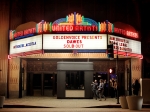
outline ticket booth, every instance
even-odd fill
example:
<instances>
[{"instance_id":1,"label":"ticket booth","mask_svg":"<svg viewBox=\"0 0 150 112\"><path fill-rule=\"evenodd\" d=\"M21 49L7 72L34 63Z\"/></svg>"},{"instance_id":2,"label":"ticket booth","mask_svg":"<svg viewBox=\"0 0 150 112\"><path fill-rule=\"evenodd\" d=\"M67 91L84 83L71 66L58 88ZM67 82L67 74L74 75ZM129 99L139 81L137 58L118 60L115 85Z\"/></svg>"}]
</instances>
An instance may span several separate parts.
<instances>
[{"instance_id":1,"label":"ticket booth","mask_svg":"<svg viewBox=\"0 0 150 112\"><path fill-rule=\"evenodd\" d=\"M93 80L93 62L57 62L57 97L58 99L65 98L83 98L88 99L92 98L91 85L91 84Z\"/></svg>"}]
</instances>

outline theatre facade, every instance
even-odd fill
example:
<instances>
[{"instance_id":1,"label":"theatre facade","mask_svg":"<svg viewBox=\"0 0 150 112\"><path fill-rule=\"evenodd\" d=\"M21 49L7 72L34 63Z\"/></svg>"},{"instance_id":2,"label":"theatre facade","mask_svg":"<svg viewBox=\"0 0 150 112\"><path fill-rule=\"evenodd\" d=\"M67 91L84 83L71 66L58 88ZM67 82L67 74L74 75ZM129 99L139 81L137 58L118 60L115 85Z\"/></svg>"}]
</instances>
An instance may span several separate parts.
<instances>
[{"instance_id":1,"label":"theatre facade","mask_svg":"<svg viewBox=\"0 0 150 112\"><path fill-rule=\"evenodd\" d=\"M142 61L143 57L141 53L141 45L140 36L138 32L131 26L127 24L119 22L112 23L107 20L100 22L98 22L90 18L85 17L81 14L74 12L70 14L63 18L60 18L53 22L42 20L38 23L31 21L20 25L15 29L9 31L9 35L8 76L8 84L7 88L9 97L17 97L21 98L25 96L48 96L50 97L57 96L57 98L92 98L91 83L96 79L103 79L108 81L112 78L118 79L118 84L120 92L120 95L132 95L131 86L133 79L140 79L142 71ZM112 47L113 52L114 53L110 54L108 46L110 45L114 46ZM109 69L114 69L113 73L109 73ZM109 97L109 91L108 94Z\"/></svg>"}]
</instances>

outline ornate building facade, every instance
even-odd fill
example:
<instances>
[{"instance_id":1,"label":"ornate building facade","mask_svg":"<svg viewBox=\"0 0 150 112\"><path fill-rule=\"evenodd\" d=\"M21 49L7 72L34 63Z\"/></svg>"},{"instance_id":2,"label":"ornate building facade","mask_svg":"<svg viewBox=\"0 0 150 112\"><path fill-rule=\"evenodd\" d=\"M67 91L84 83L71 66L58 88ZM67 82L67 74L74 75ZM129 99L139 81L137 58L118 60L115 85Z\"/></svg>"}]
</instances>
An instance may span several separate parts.
<instances>
[{"instance_id":1,"label":"ornate building facade","mask_svg":"<svg viewBox=\"0 0 150 112\"><path fill-rule=\"evenodd\" d=\"M141 25L141 14L140 5L141 1L129 0L120 1L114 0L106 0L102 1L98 0L92 0L94 1L87 0L86 2L83 0L78 1L66 0L60 0L62 1L56 0L52 1L40 0L35 1L33 0L28 1L24 0L18 1L20 0L7 0L9 1L2 0L0 3L1 4L0 11L0 69L0 88L2 88L0 91L1 95L4 95L8 97L20 97L19 88L22 88L19 86L20 80L20 69L22 65L25 67L25 71L32 72L36 72L49 71L56 74L57 62L61 60L60 57L63 57L63 60L69 59L73 62L75 58L79 61L83 61L94 58L96 59L101 58L107 58L106 54L97 54L87 53L79 54L75 55L71 53L58 54L54 53L49 54L39 55L28 56L27 58L49 58L52 60L44 62L44 60L39 62L32 60L33 61L20 60L20 58L8 59L9 51L9 38L8 31L12 29L16 29L20 25L32 21L37 23L42 20L50 21L54 21L62 17L75 11L85 16L93 19L96 21L103 21L108 20L114 23L119 21L120 22L128 24L134 27L138 31L139 35L139 40L142 40L142 42L146 42L146 38L142 39L144 34L142 34ZM128 65L132 75L132 79L138 79L142 78L142 60L138 59L129 59L124 62L124 65L120 59L119 64L118 62L119 67L118 72L124 72L124 74L128 74L126 70ZM115 61L110 64L108 60L107 61L97 60L93 60L94 66L94 72L96 73L99 69L103 72L107 72L109 67L115 67ZM143 51L146 56L147 51ZM25 91L27 85L25 84ZM148 45L148 43L142 46ZM25 81L27 77L24 77ZM80 58L84 58L81 60ZM128 87L123 87L126 88Z\"/></svg>"}]
</instances>

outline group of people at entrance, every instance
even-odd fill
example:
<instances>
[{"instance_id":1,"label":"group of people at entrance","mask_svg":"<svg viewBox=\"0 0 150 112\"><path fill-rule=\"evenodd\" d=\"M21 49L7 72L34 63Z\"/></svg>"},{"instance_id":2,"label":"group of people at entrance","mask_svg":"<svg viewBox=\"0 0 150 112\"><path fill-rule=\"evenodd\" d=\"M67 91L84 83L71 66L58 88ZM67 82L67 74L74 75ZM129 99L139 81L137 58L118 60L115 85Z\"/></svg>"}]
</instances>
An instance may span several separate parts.
<instances>
[{"instance_id":1,"label":"group of people at entrance","mask_svg":"<svg viewBox=\"0 0 150 112\"><path fill-rule=\"evenodd\" d=\"M100 79L99 84L96 79L95 81L94 79L94 83L93 81L91 85L92 87L93 96L97 101L98 97L100 101L101 101L103 97L105 101L106 99L106 94L108 91L107 92L108 88L108 84L106 80ZM110 78L109 85L109 90L111 91L109 91L111 99L112 98L117 98L117 82L116 80L112 78L111 80ZM139 84L138 80L134 80L136 81L132 84L133 95L137 95L139 94L140 86L140 82Z\"/></svg>"},{"instance_id":2,"label":"group of people at entrance","mask_svg":"<svg viewBox=\"0 0 150 112\"><path fill-rule=\"evenodd\" d=\"M108 84L106 80L100 79L99 85L96 79L91 85L92 87L93 97L97 100L99 97L100 102L103 97L105 101L106 99L106 95L108 92ZM116 80L112 78L112 80L111 78L109 83L110 91L111 98L115 97L116 99L117 95L117 81Z\"/></svg>"},{"instance_id":3,"label":"group of people at entrance","mask_svg":"<svg viewBox=\"0 0 150 112\"><path fill-rule=\"evenodd\" d=\"M100 79L99 85L96 79L92 84L91 83L93 95L97 101L97 99L98 97L100 102L102 98L103 97L106 101L106 98L104 94L105 88L107 85L106 84L106 80Z\"/></svg>"}]
</instances>

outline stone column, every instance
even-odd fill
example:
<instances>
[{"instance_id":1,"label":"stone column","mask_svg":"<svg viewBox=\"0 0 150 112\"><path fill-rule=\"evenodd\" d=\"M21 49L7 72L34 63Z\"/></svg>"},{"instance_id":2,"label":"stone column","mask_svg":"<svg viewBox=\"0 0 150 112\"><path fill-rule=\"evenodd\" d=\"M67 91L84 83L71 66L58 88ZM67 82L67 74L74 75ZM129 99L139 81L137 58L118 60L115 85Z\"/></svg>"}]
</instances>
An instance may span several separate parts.
<instances>
[{"instance_id":1,"label":"stone column","mask_svg":"<svg viewBox=\"0 0 150 112\"><path fill-rule=\"evenodd\" d=\"M7 94L7 79L8 71L7 73L8 69L8 37L9 21L9 1L1 0L3 1L0 1L1 6L0 9L0 95L6 96Z\"/></svg>"}]
</instances>

